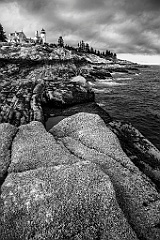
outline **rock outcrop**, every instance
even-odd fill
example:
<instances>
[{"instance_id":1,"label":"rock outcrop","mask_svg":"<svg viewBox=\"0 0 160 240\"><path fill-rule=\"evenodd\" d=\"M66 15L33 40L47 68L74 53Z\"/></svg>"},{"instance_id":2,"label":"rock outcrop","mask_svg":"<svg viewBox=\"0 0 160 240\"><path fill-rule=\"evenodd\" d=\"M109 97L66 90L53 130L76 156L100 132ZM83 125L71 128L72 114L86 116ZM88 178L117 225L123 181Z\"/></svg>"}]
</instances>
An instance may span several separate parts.
<instances>
[{"instance_id":1,"label":"rock outcrop","mask_svg":"<svg viewBox=\"0 0 160 240\"><path fill-rule=\"evenodd\" d=\"M11 161L11 147L12 141L17 132L17 128L9 124L5 123L4 124L0 124L0 185L2 181L3 181L6 174Z\"/></svg>"},{"instance_id":2,"label":"rock outcrop","mask_svg":"<svg viewBox=\"0 0 160 240\"><path fill-rule=\"evenodd\" d=\"M51 167L56 166L60 164L69 164L77 162L78 159L73 155L72 157L69 152L69 151L60 144L58 144L51 134L48 133L40 122L34 121L27 125L20 126L17 134L12 143L12 147L11 162L8 172L21 172L35 169L43 167Z\"/></svg>"},{"instance_id":3,"label":"rock outcrop","mask_svg":"<svg viewBox=\"0 0 160 240\"><path fill-rule=\"evenodd\" d=\"M3 211L1 216L3 228L1 234L2 240L15 239L88 239L132 239L136 240L137 238L135 234L130 227L117 203L115 194L112 183L110 181L109 177L102 172L99 167L94 164L85 162L81 162L65 167L60 165L56 167L44 168L39 168L34 171L30 171L14 174L13 173L8 176L2 188Z\"/></svg>"},{"instance_id":4,"label":"rock outcrop","mask_svg":"<svg viewBox=\"0 0 160 240\"><path fill-rule=\"evenodd\" d=\"M10 44L6 43L6 45L4 44L0 44L0 59L8 59L21 60L42 61L59 61L63 60L68 61L66 60L75 61L85 61L90 63L99 64L105 64L113 62L108 60L107 60L94 54L85 53L83 54L74 53L71 51L65 48L59 47L53 47L46 45L25 44Z\"/></svg>"},{"instance_id":5,"label":"rock outcrop","mask_svg":"<svg viewBox=\"0 0 160 240\"><path fill-rule=\"evenodd\" d=\"M59 65L50 68L44 69L40 67L32 71L23 79L19 78L13 81L10 79L3 79L0 86L0 96L1 100L0 105L0 123L10 123L16 126L19 126L28 123L32 121L39 121L43 123L45 122L44 116L43 107L48 105L54 108L63 108L67 106L89 102L93 102L95 97L94 92L86 86L82 86L77 83L71 83L68 75L66 80L66 69L61 68ZM72 67L68 66L68 71Z\"/></svg>"},{"instance_id":6,"label":"rock outcrop","mask_svg":"<svg viewBox=\"0 0 160 240\"><path fill-rule=\"evenodd\" d=\"M111 128L119 138L120 139L121 139L124 144L124 151L126 151L128 146L129 148L129 156L131 152L131 154L130 158L131 158L135 165L137 165L141 170L142 171L154 181L159 189L160 189L160 151L148 140L135 128L130 124L132 123L128 123L117 121L112 121L108 124L112 127Z\"/></svg>"},{"instance_id":7,"label":"rock outcrop","mask_svg":"<svg viewBox=\"0 0 160 240\"><path fill-rule=\"evenodd\" d=\"M117 137L98 115L82 112L64 119L47 132L42 123L35 121L19 127L15 137L11 145L11 158L7 168L8 173L1 187L0 210L0 231L2 240L43 239L49 240L50 239L83 239L136 240L140 239L149 240L159 240L160 236L160 196L151 180L140 171L127 156L122 149L119 141Z\"/></svg>"},{"instance_id":8,"label":"rock outcrop","mask_svg":"<svg viewBox=\"0 0 160 240\"><path fill-rule=\"evenodd\" d=\"M84 160L93 162L101 166L102 171L106 173L110 178L116 191L117 199L132 227L140 238L151 240L152 239L159 239L160 235L159 223L160 221L160 196L155 187L147 177L141 173L124 153L116 136L106 126L99 116L95 115L81 113L65 119L50 130L50 131L54 136L61 140L66 147L75 155Z\"/></svg>"}]
</instances>

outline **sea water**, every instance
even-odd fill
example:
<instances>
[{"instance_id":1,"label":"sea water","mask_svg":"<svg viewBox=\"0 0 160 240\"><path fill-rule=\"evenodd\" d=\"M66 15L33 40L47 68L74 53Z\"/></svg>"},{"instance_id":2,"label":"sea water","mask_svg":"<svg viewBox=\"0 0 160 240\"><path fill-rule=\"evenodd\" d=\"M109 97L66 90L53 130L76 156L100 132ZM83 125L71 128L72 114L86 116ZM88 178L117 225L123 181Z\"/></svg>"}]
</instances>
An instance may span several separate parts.
<instances>
[{"instance_id":1,"label":"sea water","mask_svg":"<svg viewBox=\"0 0 160 240\"><path fill-rule=\"evenodd\" d=\"M93 86L96 96L96 102L113 117L117 119L131 122L134 127L135 127L147 138L160 150L160 66L149 66L146 68L141 68L139 73L133 74L119 73L121 74L116 73L112 75L113 79L100 80Z\"/></svg>"}]
</instances>

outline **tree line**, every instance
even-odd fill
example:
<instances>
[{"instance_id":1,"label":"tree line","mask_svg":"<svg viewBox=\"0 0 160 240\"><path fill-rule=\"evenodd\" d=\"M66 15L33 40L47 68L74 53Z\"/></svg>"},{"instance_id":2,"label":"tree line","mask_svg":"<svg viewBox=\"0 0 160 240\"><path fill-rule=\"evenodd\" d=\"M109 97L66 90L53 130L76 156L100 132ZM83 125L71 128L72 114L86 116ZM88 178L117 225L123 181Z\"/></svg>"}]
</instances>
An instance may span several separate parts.
<instances>
[{"instance_id":1,"label":"tree line","mask_svg":"<svg viewBox=\"0 0 160 240\"><path fill-rule=\"evenodd\" d=\"M67 45L64 45L64 41L61 35L58 40L58 46L63 47L64 47L69 50L77 50L79 52L83 52L97 54L95 55L111 58L117 58L117 57L116 53L114 53L108 50L102 51L100 51L92 47L91 48L89 44L84 42L83 40L81 41L77 44L77 48L72 47L66 44Z\"/></svg>"}]
</instances>

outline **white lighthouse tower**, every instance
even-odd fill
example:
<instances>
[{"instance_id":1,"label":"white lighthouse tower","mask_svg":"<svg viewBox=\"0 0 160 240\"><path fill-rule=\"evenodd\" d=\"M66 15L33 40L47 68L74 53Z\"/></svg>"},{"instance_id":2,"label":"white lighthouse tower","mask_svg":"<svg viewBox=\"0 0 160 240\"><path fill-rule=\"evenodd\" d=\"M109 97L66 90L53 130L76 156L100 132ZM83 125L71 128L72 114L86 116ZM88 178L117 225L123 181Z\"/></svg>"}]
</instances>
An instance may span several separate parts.
<instances>
[{"instance_id":1,"label":"white lighthouse tower","mask_svg":"<svg viewBox=\"0 0 160 240\"><path fill-rule=\"evenodd\" d=\"M41 33L40 33L43 44L46 43L46 33L44 29L42 27Z\"/></svg>"}]
</instances>

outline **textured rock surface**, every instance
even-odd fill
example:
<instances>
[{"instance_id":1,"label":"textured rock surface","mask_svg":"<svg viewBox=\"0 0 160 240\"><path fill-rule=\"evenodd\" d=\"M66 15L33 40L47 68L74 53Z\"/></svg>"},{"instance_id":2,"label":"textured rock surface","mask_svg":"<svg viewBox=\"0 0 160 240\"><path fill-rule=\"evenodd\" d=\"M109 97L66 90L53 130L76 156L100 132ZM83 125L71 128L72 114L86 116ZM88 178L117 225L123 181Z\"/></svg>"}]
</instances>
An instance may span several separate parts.
<instances>
[{"instance_id":1,"label":"textured rock surface","mask_svg":"<svg viewBox=\"0 0 160 240\"><path fill-rule=\"evenodd\" d=\"M7 171L9 165L11 161L11 150L10 152L13 137L14 137L17 131L17 128L7 123L3 123L5 124L0 124L0 181L3 181L3 179Z\"/></svg>"},{"instance_id":2,"label":"textured rock surface","mask_svg":"<svg viewBox=\"0 0 160 240\"><path fill-rule=\"evenodd\" d=\"M74 105L76 106L71 106L67 108L62 109L58 108L52 108L45 106L43 110L44 110L44 114L48 116L49 118L47 122L46 123L46 129L49 130L55 125L55 121L53 121L53 116L55 120L56 119L57 119L56 122L56 124L61 120L66 117L73 115L77 113L82 112L88 113L97 114L102 118L104 122L108 125L109 122L113 121L113 120L109 114L100 107L99 106L99 105L94 102L89 102L91 103L79 104ZM58 120L59 118L59 121L57 121ZM50 116L52 117L49 117Z\"/></svg>"},{"instance_id":3,"label":"textured rock surface","mask_svg":"<svg viewBox=\"0 0 160 240\"><path fill-rule=\"evenodd\" d=\"M20 240L27 239L31 240L46 239L66 239L92 239L127 240L129 239L160 240L160 195L157 191L154 184L143 174L139 170L126 155L122 149L119 141L115 134L107 127L99 115L82 112L64 119L52 128L48 134L45 129L42 123L34 121L26 125L20 126L12 144L11 163L8 170L8 174L1 188L0 209L0 232L2 240Z\"/></svg>"},{"instance_id":4,"label":"textured rock surface","mask_svg":"<svg viewBox=\"0 0 160 240\"><path fill-rule=\"evenodd\" d=\"M60 239L107 239L112 240L116 239L127 240L137 239L124 217L124 216L117 203L114 190L109 178L94 164L84 162L65 167L40 168L38 170L15 174L10 174L3 185L1 198L4 201L2 206L3 212L1 216L3 228L1 234L2 239L17 239Z\"/></svg>"},{"instance_id":5,"label":"textured rock surface","mask_svg":"<svg viewBox=\"0 0 160 240\"><path fill-rule=\"evenodd\" d=\"M134 155L130 157L132 158L134 163L148 176L156 183L159 189L160 189L160 151L149 141L135 128L130 124L129 123L125 123L118 121L111 121L109 124L114 132L115 132L120 139L124 142L125 146L125 148L128 147Z\"/></svg>"},{"instance_id":6,"label":"textured rock surface","mask_svg":"<svg viewBox=\"0 0 160 240\"><path fill-rule=\"evenodd\" d=\"M55 84L53 81L48 87L45 92L45 94L47 101L48 104L52 105L52 107L63 107L77 104L89 102L93 102L94 100L94 94L91 90L90 92L87 87L83 87L79 85L79 83L66 82L64 83L59 82L59 84Z\"/></svg>"},{"instance_id":7,"label":"textured rock surface","mask_svg":"<svg viewBox=\"0 0 160 240\"><path fill-rule=\"evenodd\" d=\"M141 156L141 158L145 157L144 160L148 164L156 168L156 167L160 169L160 153L158 149L149 141L135 128L130 124L119 122L121 121L114 121L110 123L110 126L117 131L118 134L124 137L129 144L134 150L137 154Z\"/></svg>"},{"instance_id":8,"label":"textured rock surface","mask_svg":"<svg viewBox=\"0 0 160 240\"><path fill-rule=\"evenodd\" d=\"M102 170L110 177L116 192L117 199L129 222L139 237L150 240L160 238L160 231L159 227L160 219L160 196L155 187L147 177L141 173L124 153L116 136L105 125L101 118L96 115L83 113L79 113L62 121L50 130L54 136L59 138L68 149L74 154L80 158L91 161L100 165Z\"/></svg>"},{"instance_id":9,"label":"textured rock surface","mask_svg":"<svg viewBox=\"0 0 160 240\"><path fill-rule=\"evenodd\" d=\"M74 155L70 155L66 148L64 148L62 144L58 144L51 134L48 133L40 122L33 121L30 124L21 126L20 125L19 130L12 144L12 149L11 162L10 166L8 170L10 172L20 172L28 170L35 169L41 167L46 167L53 166L61 164L70 164L79 160Z\"/></svg>"},{"instance_id":10,"label":"textured rock surface","mask_svg":"<svg viewBox=\"0 0 160 240\"><path fill-rule=\"evenodd\" d=\"M82 86L77 83L70 82L70 79L77 74L78 68L73 64L61 66L60 63L56 65L48 65L43 68L42 66L36 66L34 70L30 71L26 76L22 76L19 74L14 80L8 76L4 76L0 84L0 123L7 122L12 124L18 126L28 123L32 121L39 121L43 123L44 121L43 107L49 105L53 108L56 107L60 108L72 105L94 101L94 93L89 89L87 83L86 86ZM31 65L32 69L34 67Z\"/></svg>"}]
</instances>

